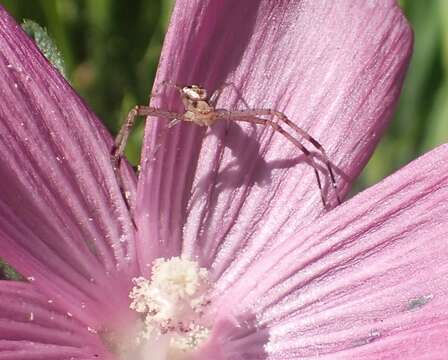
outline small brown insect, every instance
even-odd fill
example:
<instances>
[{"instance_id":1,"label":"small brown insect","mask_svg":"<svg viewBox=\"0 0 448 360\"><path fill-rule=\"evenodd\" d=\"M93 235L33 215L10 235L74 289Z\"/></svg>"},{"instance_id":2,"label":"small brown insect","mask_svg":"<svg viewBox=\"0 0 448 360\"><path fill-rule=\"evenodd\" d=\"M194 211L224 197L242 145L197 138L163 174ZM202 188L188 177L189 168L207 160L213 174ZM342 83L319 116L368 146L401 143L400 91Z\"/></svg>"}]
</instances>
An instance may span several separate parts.
<instances>
[{"instance_id":1,"label":"small brown insect","mask_svg":"<svg viewBox=\"0 0 448 360\"><path fill-rule=\"evenodd\" d=\"M217 91L209 98L206 89L198 85L182 86L166 81L161 84L171 86L178 90L185 109L184 112L172 112L148 106L135 106L129 113L125 122L121 128L116 138L112 153L112 158L114 169L118 170L129 135L135 122L137 116L148 116L164 118L170 120L168 127L171 127L182 121L191 122L200 126L211 126L220 120L226 120L246 122L270 127L275 131L282 135L293 144L306 156L309 164L313 167L324 207L326 204L324 193L317 165L315 163L313 154L298 140L283 128L279 123L287 126L312 145L321 153L321 157L326 167L329 174L331 183L336 195L338 203L340 203L340 199L334 174L331 163L322 145L304 130L290 121L286 115L279 111L268 109L229 110L219 109L215 107L220 91ZM261 116L271 117L269 119L261 118ZM270 119L275 117L278 121Z\"/></svg>"}]
</instances>

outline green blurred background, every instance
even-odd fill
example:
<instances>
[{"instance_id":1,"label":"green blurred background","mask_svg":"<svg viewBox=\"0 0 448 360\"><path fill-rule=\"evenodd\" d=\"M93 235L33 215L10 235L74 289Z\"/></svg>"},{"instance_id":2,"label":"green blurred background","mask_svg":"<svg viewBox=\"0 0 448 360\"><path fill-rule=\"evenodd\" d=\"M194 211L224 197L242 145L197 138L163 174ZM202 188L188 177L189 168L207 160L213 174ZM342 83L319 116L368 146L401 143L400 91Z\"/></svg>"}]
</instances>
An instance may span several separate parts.
<instances>
[{"instance_id":1,"label":"green blurred background","mask_svg":"<svg viewBox=\"0 0 448 360\"><path fill-rule=\"evenodd\" d=\"M146 103L156 69L159 55L173 0L134 0L129 2L112 0L0 0L0 1L20 22L24 19L32 19L45 27L63 54L70 82L87 101L115 134L122 120L133 105ZM415 50L398 110L392 124L356 186L358 191L376 182L427 150L445 141L448 134L448 0L401 0L401 4L415 32ZM134 164L138 162L140 142L142 138L143 124L133 134L126 153Z\"/></svg>"}]
</instances>

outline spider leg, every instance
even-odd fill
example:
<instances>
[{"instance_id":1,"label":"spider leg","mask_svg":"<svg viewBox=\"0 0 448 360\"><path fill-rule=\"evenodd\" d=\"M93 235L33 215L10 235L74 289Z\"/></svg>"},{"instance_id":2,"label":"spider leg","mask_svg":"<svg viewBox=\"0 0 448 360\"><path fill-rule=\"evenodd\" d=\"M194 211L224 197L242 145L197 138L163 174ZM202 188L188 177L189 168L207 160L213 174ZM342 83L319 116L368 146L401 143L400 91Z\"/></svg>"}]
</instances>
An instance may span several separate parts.
<instances>
[{"instance_id":1,"label":"spider leg","mask_svg":"<svg viewBox=\"0 0 448 360\"><path fill-rule=\"evenodd\" d=\"M117 182L128 210L131 211L131 207L129 203L127 193L124 186L124 182L119 170L121 162L128 139L130 133L135 123L137 117L142 116L149 116L165 118L171 120L167 126L170 127L183 120L183 114L163 110L147 106L135 106L129 113L116 138L112 150L111 155L113 167L116 176ZM130 217L135 228L137 227L133 217Z\"/></svg>"},{"instance_id":2,"label":"spider leg","mask_svg":"<svg viewBox=\"0 0 448 360\"><path fill-rule=\"evenodd\" d=\"M219 98L222 94L223 90L227 87L230 87L234 89L234 91L238 92L238 90L236 86L233 82L228 82L221 84L212 94L210 97L209 102L213 107L215 107Z\"/></svg>"},{"instance_id":3,"label":"spider leg","mask_svg":"<svg viewBox=\"0 0 448 360\"><path fill-rule=\"evenodd\" d=\"M270 110L275 115L284 123L294 130L301 136L311 143L314 147L320 151L330 177L331 182L338 204L341 204L341 200L339 196L337 185L332 165L330 159L329 159L323 146L313 137L310 134L290 120L284 113L278 111Z\"/></svg>"},{"instance_id":4,"label":"spider leg","mask_svg":"<svg viewBox=\"0 0 448 360\"><path fill-rule=\"evenodd\" d=\"M215 107L217 102L223 91L229 85L228 83L224 83L218 88L214 91L210 97L209 102L211 106Z\"/></svg>"},{"instance_id":5,"label":"spider leg","mask_svg":"<svg viewBox=\"0 0 448 360\"><path fill-rule=\"evenodd\" d=\"M275 131L282 135L293 144L302 151L307 158L311 166L313 167L318 186L320 191L322 203L326 208L326 203L323 190L322 184L318 170L317 166L311 153L308 149L289 133L283 128L275 122L269 119L264 119L254 116L248 117L247 113L245 113L245 117L241 117L238 111L234 112L230 111L228 112L219 112L221 118L225 118L229 120L245 122L267 126L271 127Z\"/></svg>"},{"instance_id":6,"label":"spider leg","mask_svg":"<svg viewBox=\"0 0 448 360\"><path fill-rule=\"evenodd\" d=\"M167 126L172 127L180 121L182 121L182 115L178 113L163 110L148 106L135 106L128 114L126 120L120 129L115 139L112 151L112 155L114 167L119 167L119 162L123 156L124 150L136 119L139 116L152 116L165 118L173 120ZM161 86L167 86L175 88L182 95L182 86L175 83L169 80L165 80L160 83ZM151 94L151 98L157 97L161 94L158 92Z\"/></svg>"},{"instance_id":7,"label":"spider leg","mask_svg":"<svg viewBox=\"0 0 448 360\"><path fill-rule=\"evenodd\" d=\"M234 117L241 117L264 116L262 115L277 117L278 120L288 126L310 143L320 152L330 177L331 184L333 189L335 193L338 204L341 204L341 200L339 196L337 185L332 165L329 159L323 146L314 138L310 134L290 120L285 114L279 111L268 109L253 109L249 110L244 110L232 111Z\"/></svg>"},{"instance_id":8,"label":"spider leg","mask_svg":"<svg viewBox=\"0 0 448 360\"><path fill-rule=\"evenodd\" d=\"M115 140L114 145L112 149L112 158L114 169L118 169L120 165L129 136L135 123L137 117L142 116L149 116L165 118L171 120L169 126L172 127L174 121L183 119L183 115L179 113L168 111L163 110L147 106L135 106L128 114L126 120L123 124Z\"/></svg>"}]
</instances>

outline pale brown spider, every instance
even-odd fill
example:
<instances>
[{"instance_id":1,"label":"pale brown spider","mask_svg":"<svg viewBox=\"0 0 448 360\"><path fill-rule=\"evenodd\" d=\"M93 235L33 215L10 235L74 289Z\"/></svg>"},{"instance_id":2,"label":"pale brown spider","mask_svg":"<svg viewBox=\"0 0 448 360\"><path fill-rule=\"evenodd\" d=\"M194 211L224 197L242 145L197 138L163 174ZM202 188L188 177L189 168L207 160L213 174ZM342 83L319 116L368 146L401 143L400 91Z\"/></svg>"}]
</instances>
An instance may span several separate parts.
<instances>
[{"instance_id":1,"label":"pale brown spider","mask_svg":"<svg viewBox=\"0 0 448 360\"><path fill-rule=\"evenodd\" d=\"M306 156L309 164L313 167L324 207L326 207L326 203L318 168L314 160L313 154L293 136L282 128L278 123L282 123L288 126L317 149L321 153L321 157L328 171L332 186L335 192L338 203L340 203L340 199L334 174L331 163L322 145L304 130L288 119L286 115L279 111L267 109L228 110L215 108L215 104L220 93L219 89L209 98L206 89L198 85L182 86L166 81L161 84L171 86L178 90L185 109L184 113L168 111L148 106L135 106L129 113L116 138L112 153L112 159L115 171L119 169L121 159L123 155L128 138L134 124L137 116L148 116L164 118L171 120L167 127L171 127L182 121L191 122L200 126L211 126L220 120L226 120L246 122L254 124L258 124L271 127L275 131L282 135L298 148ZM271 119L264 119L259 116L277 117L278 121L276 122Z\"/></svg>"}]
</instances>

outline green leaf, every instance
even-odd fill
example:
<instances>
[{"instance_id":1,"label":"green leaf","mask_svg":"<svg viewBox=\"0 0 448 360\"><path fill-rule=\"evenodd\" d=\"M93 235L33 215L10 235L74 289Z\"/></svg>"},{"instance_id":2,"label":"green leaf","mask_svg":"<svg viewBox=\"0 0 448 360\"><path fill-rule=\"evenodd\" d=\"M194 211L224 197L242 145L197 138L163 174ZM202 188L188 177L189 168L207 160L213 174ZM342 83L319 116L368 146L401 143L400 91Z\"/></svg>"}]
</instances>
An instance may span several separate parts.
<instances>
[{"instance_id":1,"label":"green leaf","mask_svg":"<svg viewBox=\"0 0 448 360\"><path fill-rule=\"evenodd\" d=\"M3 280L7 280L24 281L24 279L22 275L9 265L0 258L0 279Z\"/></svg>"},{"instance_id":2,"label":"green leaf","mask_svg":"<svg viewBox=\"0 0 448 360\"><path fill-rule=\"evenodd\" d=\"M43 54L54 67L66 78L67 78L64 61L62 57L61 53L45 29L35 22L31 20L23 20L22 26L23 30L33 39L40 50Z\"/></svg>"}]
</instances>

